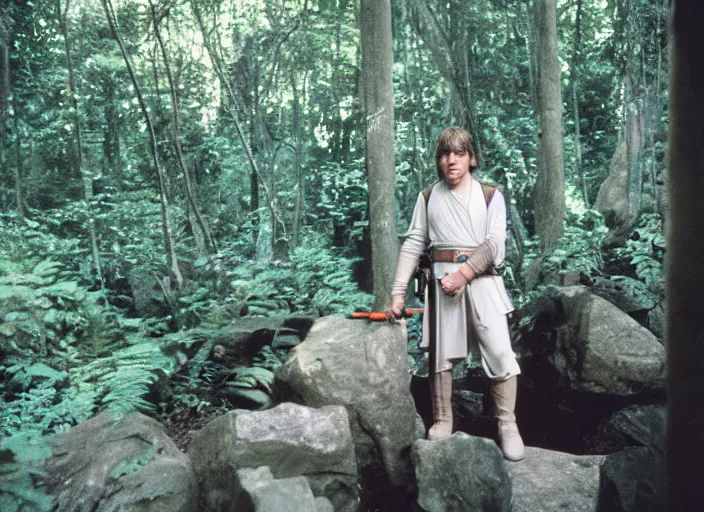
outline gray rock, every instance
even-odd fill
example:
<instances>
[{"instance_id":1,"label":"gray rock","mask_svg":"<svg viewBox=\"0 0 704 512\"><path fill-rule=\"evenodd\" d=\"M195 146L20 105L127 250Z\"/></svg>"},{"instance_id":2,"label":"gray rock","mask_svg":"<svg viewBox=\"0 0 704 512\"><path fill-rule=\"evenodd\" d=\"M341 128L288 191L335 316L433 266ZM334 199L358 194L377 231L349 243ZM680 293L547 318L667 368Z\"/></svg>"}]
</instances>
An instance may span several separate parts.
<instances>
[{"instance_id":1,"label":"gray rock","mask_svg":"<svg viewBox=\"0 0 704 512\"><path fill-rule=\"evenodd\" d=\"M415 418L415 430L414 437L417 441L417 439L424 439L426 435L426 430L425 425L421 416L417 414Z\"/></svg>"},{"instance_id":2,"label":"gray rock","mask_svg":"<svg viewBox=\"0 0 704 512\"><path fill-rule=\"evenodd\" d=\"M566 288L550 287L545 296L536 302L535 310L529 314L535 319L534 331L539 331L537 339L524 335L524 347L520 350L522 357L547 359L559 376L560 385L572 391L604 395L628 396L643 392L663 389L665 376L665 350L652 333L607 301L588 292L584 286ZM531 375L529 364L525 375L539 381L541 375ZM527 345L540 348L538 354Z\"/></svg>"},{"instance_id":3,"label":"gray rock","mask_svg":"<svg viewBox=\"0 0 704 512\"><path fill-rule=\"evenodd\" d=\"M334 508L331 502L327 498L323 497L316 497L314 501L315 501L315 512L334 512Z\"/></svg>"},{"instance_id":4,"label":"gray rock","mask_svg":"<svg viewBox=\"0 0 704 512\"><path fill-rule=\"evenodd\" d=\"M504 462L511 479L513 489L512 512L549 512L568 511L572 512L596 510L599 493L599 467L605 456L580 456L527 446L525 459L519 462Z\"/></svg>"},{"instance_id":5,"label":"gray rock","mask_svg":"<svg viewBox=\"0 0 704 512\"><path fill-rule=\"evenodd\" d=\"M633 512L660 511L665 510L665 488L666 474L664 453L656 448L644 447L632 447L607 456L601 468L601 491L597 510L601 512Z\"/></svg>"},{"instance_id":6,"label":"gray rock","mask_svg":"<svg viewBox=\"0 0 704 512\"><path fill-rule=\"evenodd\" d=\"M243 468L237 471L237 487L235 493L235 503L232 509L241 512L310 512L316 510L315 499L306 478L302 476L280 479L274 479L269 467L264 466L257 468Z\"/></svg>"},{"instance_id":7,"label":"gray rock","mask_svg":"<svg viewBox=\"0 0 704 512\"><path fill-rule=\"evenodd\" d=\"M458 432L446 439L435 441L418 440L413 445L413 455L416 475L418 483L418 504L427 512L457 512L489 510L500 511L507 511L511 509L511 483L500 451L494 442L484 438L471 436Z\"/></svg>"},{"instance_id":8,"label":"gray rock","mask_svg":"<svg viewBox=\"0 0 704 512\"><path fill-rule=\"evenodd\" d=\"M59 512L72 512L86 510L136 512L160 511L191 512L198 508L198 490L195 475L189 460L166 435L158 422L137 412L116 420L106 412L74 427L54 444L54 454L46 463L46 488L53 497Z\"/></svg>"},{"instance_id":9,"label":"gray rock","mask_svg":"<svg viewBox=\"0 0 704 512\"><path fill-rule=\"evenodd\" d=\"M664 303L659 303L648 313L647 323L649 330L662 342L664 342L666 335L666 309Z\"/></svg>"},{"instance_id":10,"label":"gray rock","mask_svg":"<svg viewBox=\"0 0 704 512\"><path fill-rule=\"evenodd\" d=\"M663 388L665 376L665 350L654 335L607 301L588 292L582 287L564 288L563 304L568 314L568 325L553 362L557 368L564 363L563 372L571 381L573 386L581 391L622 395L631 395L646 390Z\"/></svg>"},{"instance_id":11,"label":"gray rock","mask_svg":"<svg viewBox=\"0 0 704 512\"><path fill-rule=\"evenodd\" d=\"M315 407L331 404L344 405L348 410L360 470L382 467L392 485L401 487L412 485L413 475L410 460L410 450L415 434L415 408L410 393L410 377L408 369L405 322L390 324L327 317L316 320L303 343L293 349L288 360L276 371L275 396Z\"/></svg>"},{"instance_id":12,"label":"gray rock","mask_svg":"<svg viewBox=\"0 0 704 512\"><path fill-rule=\"evenodd\" d=\"M647 406L633 405L619 411L614 414L605 428L605 434L610 444L621 447L639 446L652 447L664 452L666 441L666 421L667 417L666 406L662 405L653 405Z\"/></svg>"},{"instance_id":13,"label":"gray rock","mask_svg":"<svg viewBox=\"0 0 704 512\"><path fill-rule=\"evenodd\" d=\"M241 468L253 468L269 466L275 478L305 476L315 496L327 496L337 510L354 510L358 501L357 474L353 441L346 409L340 406L331 406L315 409L291 403L283 403L272 409L254 412L240 410L230 412L212 421L197 433L187 450L208 505L215 512L230 510L233 501L232 490L237 484L236 471Z\"/></svg>"}]
</instances>

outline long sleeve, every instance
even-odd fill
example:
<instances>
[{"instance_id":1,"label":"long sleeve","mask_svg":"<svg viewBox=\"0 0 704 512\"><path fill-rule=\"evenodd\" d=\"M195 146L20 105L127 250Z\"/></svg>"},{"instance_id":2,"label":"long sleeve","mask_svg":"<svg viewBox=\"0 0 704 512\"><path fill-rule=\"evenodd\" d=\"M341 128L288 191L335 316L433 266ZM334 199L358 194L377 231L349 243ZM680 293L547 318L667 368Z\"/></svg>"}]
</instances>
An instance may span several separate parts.
<instances>
[{"instance_id":1,"label":"long sleeve","mask_svg":"<svg viewBox=\"0 0 704 512\"><path fill-rule=\"evenodd\" d=\"M478 275L484 272L493 265L500 265L503 261L505 257L506 223L506 209L504 197L498 189L494 195L488 207L487 216L487 231L485 241L477 247L467 262L474 272Z\"/></svg>"},{"instance_id":2,"label":"long sleeve","mask_svg":"<svg viewBox=\"0 0 704 512\"><path fill-rule=\"evenodd\" d=\"M415 271L419 261L420 257L426 248L429 241L428 236L427 217L425 200L421 192L418 196L409 228L404 237L405 239L400 250L392 291L392 296L405 295L408 284Z\"/></svg>"}]
</instances>

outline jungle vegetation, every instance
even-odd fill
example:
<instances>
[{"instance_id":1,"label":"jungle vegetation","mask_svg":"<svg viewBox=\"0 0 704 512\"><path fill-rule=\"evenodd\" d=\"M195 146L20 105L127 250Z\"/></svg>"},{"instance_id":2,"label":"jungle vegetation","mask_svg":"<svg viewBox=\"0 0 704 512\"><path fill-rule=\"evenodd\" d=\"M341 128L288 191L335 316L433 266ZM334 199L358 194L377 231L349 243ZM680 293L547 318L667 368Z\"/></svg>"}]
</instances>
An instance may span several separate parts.
<instances>
[{"instance_id":1,"label":"jungle vegetation","mask_svg":"<svg viewBox=\"0 0 704 512\"><path fill-rule=\"evenodd\" d=\"M213 407L200 393L207 373L186 375L175 388L171 405L149 401L155 382L178 372L186 349L172 351L244 316L330 315L383 306L400 234L406 229L417 192L437 179L432 153L435 137L448 125L460 125L472 132L480 161L477 179L501 185L510 205L509 285L518 306L531 299L556 273L578 271L584 281L600 278L617 282L653 306L664 301L662 269L666 204L663 190L667 136L667 0L392 0L388 17L364 10L387 2L335 0L4 0L0 5L0 416L0 464L7 468L48 456L43 437L62 432L100 411L137 409L162 417L175 409ZM258 358L260 371L240 371L236 380L243 390L268 386L272 372L286 354L269 351ZM28 467L21 480L0 481L5 490L23 489L35 471ZM377 103L388 107L377 132L369 132ZM20 498L41 508L45 500L38 491ZM389 25L372 26L381 16Z\"/></svg>"}]
</instances>

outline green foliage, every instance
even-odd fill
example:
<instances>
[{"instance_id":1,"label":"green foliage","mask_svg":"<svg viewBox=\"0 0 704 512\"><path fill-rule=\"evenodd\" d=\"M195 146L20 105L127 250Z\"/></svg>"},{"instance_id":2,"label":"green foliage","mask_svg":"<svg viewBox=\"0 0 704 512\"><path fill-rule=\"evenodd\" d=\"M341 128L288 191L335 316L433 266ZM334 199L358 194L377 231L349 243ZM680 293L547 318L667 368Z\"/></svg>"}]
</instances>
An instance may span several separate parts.
<instances>
[{"instance_id":1,"label":"green foliage","mask_svg":"<svg viewBox=\"0 0 704 512\"><path fill-rule=\"evenodd\" d=\"M245 305L248 316L275 316L292 313L313 313L319 315L346 315L352 312L369 306L373 300L370 295L360 291L351 278L351 267L354 260L336 255L332 249L319 245L321 242L311 235L306 242L293 251L290 261L282 262L239 260L239 264L227 272L232 292L231 300Z\"/></svg>"},{"instance_id":2,"label":"green foliage","mask_svg":"<svg viewBox=\"0 0 704 512\"><path fill-rule=\"evenodd\" d=\"M40 468L44 461L51 455L51 451L43 438L25 433L21 433L0 439L0 509L4 512L47 512L52 510L52 500L36 482L44 475Z\"/></svg>"},{"instance_id":3,"label":"green foliage","mask_svg":"<svg viewBox=\"0 0 704 512\"><path fill-rule=\"evenodd\" d=\"M604 260L602 244L608 232L601 214L595 210L588 209L580 196L572 186L568 184L566 195L566 210L563 236L558 240L556 246L549 255L541 255L540 242L536 235L526 242L526 255L524 261L523 270L528 269L536 259L540 259L540 270L545 275L551 275L573 271L579 271L590 279L603 274ZM537 294L540 290L533 290Z\"/></svg>"},{"instance_id":4,"label":"green foliage","mask_svg":"<svg viewBox=\"0 0 704 512\"><path fill-rule=\"evenodd\" d=\"M145 341L117 350L105 357L98 358L77 369L72 377L72 383L80 388L92 388L101 410L106 409L114 413L120 414L135 410L139 410L143 412L154 412L154 405L144 399L159 376L160 371L165 373L171 366L171 359L163 355L157 344L153 341Z\"/></svg>"},{"instance_id":5,"label":"green foliage","mask_svg":"<svg viewBox=\"0 0 704 512\"><path fill-rule=\"evenodd\" d=\"M247 389L261 387L271 394L271 387L274 381L274 373L266 368L254 366L250 367L239 366L232 369L229 374L234 378L227 383L231 386Z\"/></svg>"},{"instance_id":6,"label":"green foliage","mask_svg":"<svg viewBox=\"0 0 704 512\"><path fill-rule=\"evenodd\" d=\"M661 290L662 268L665 251L665 241L662 230L662 220L657 213L646 213L641 215L638 224L627 241L625 247L616 249L616 256L629 262L634 268L635 277L641 281L652 291Z\"/></svg>"},{"instance_id":7,"label":"green foliage","mask_svg":"<svg viewBox=\"0 0 704 512\"><path fill-rule=\"evenodd\" d=\"M99 303L101 294L89 291L75 280L68 277L61 263L48 259L40 262L24 273L18 266L0 266L0 315L4 320L0 332L0 351L9 354L31 354L66 353L72 351L78 342L88 343L90 348L99 349L110 342L115 334L102 317L103 311Z\"/></svg>"}]
</instances>

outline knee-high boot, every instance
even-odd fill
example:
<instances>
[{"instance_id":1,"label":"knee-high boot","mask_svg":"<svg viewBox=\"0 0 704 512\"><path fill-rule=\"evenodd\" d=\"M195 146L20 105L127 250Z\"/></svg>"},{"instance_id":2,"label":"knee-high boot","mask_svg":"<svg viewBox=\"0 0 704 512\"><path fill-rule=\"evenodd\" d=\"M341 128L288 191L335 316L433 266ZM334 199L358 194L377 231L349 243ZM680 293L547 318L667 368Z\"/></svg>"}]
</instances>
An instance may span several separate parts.
<instances>
[{"instance_id":1,"label":"knee-high boot","mask_svg":"<svg viewBox=\"0 0 704 512\"><path fill-rule=\"evenodd\" d=\"M512 461L518 461L523 459L525 450L524 444L517 427L515 413L514 413L516 401L517 389L517 377L513 376L508 379L501 381L492 381L491 386L491 395L494 403L496 416L498 420L498 431L499 445L505 459Z\"/></svg>"},{"instance_id":2,"label":"knee-high boot","mask_svg":"<svg viewBox=\"0 0 704 512\"><path fill-rule=\"evenodd\" d=\"M449 437L452 433L453 423L453 419L451 403L452 385L452 370L448 370L435 373L429 377L431 392L431 399L433 410L434 423L428 432L428 440L437 440Z\"/></svg>"}]
</instances>

